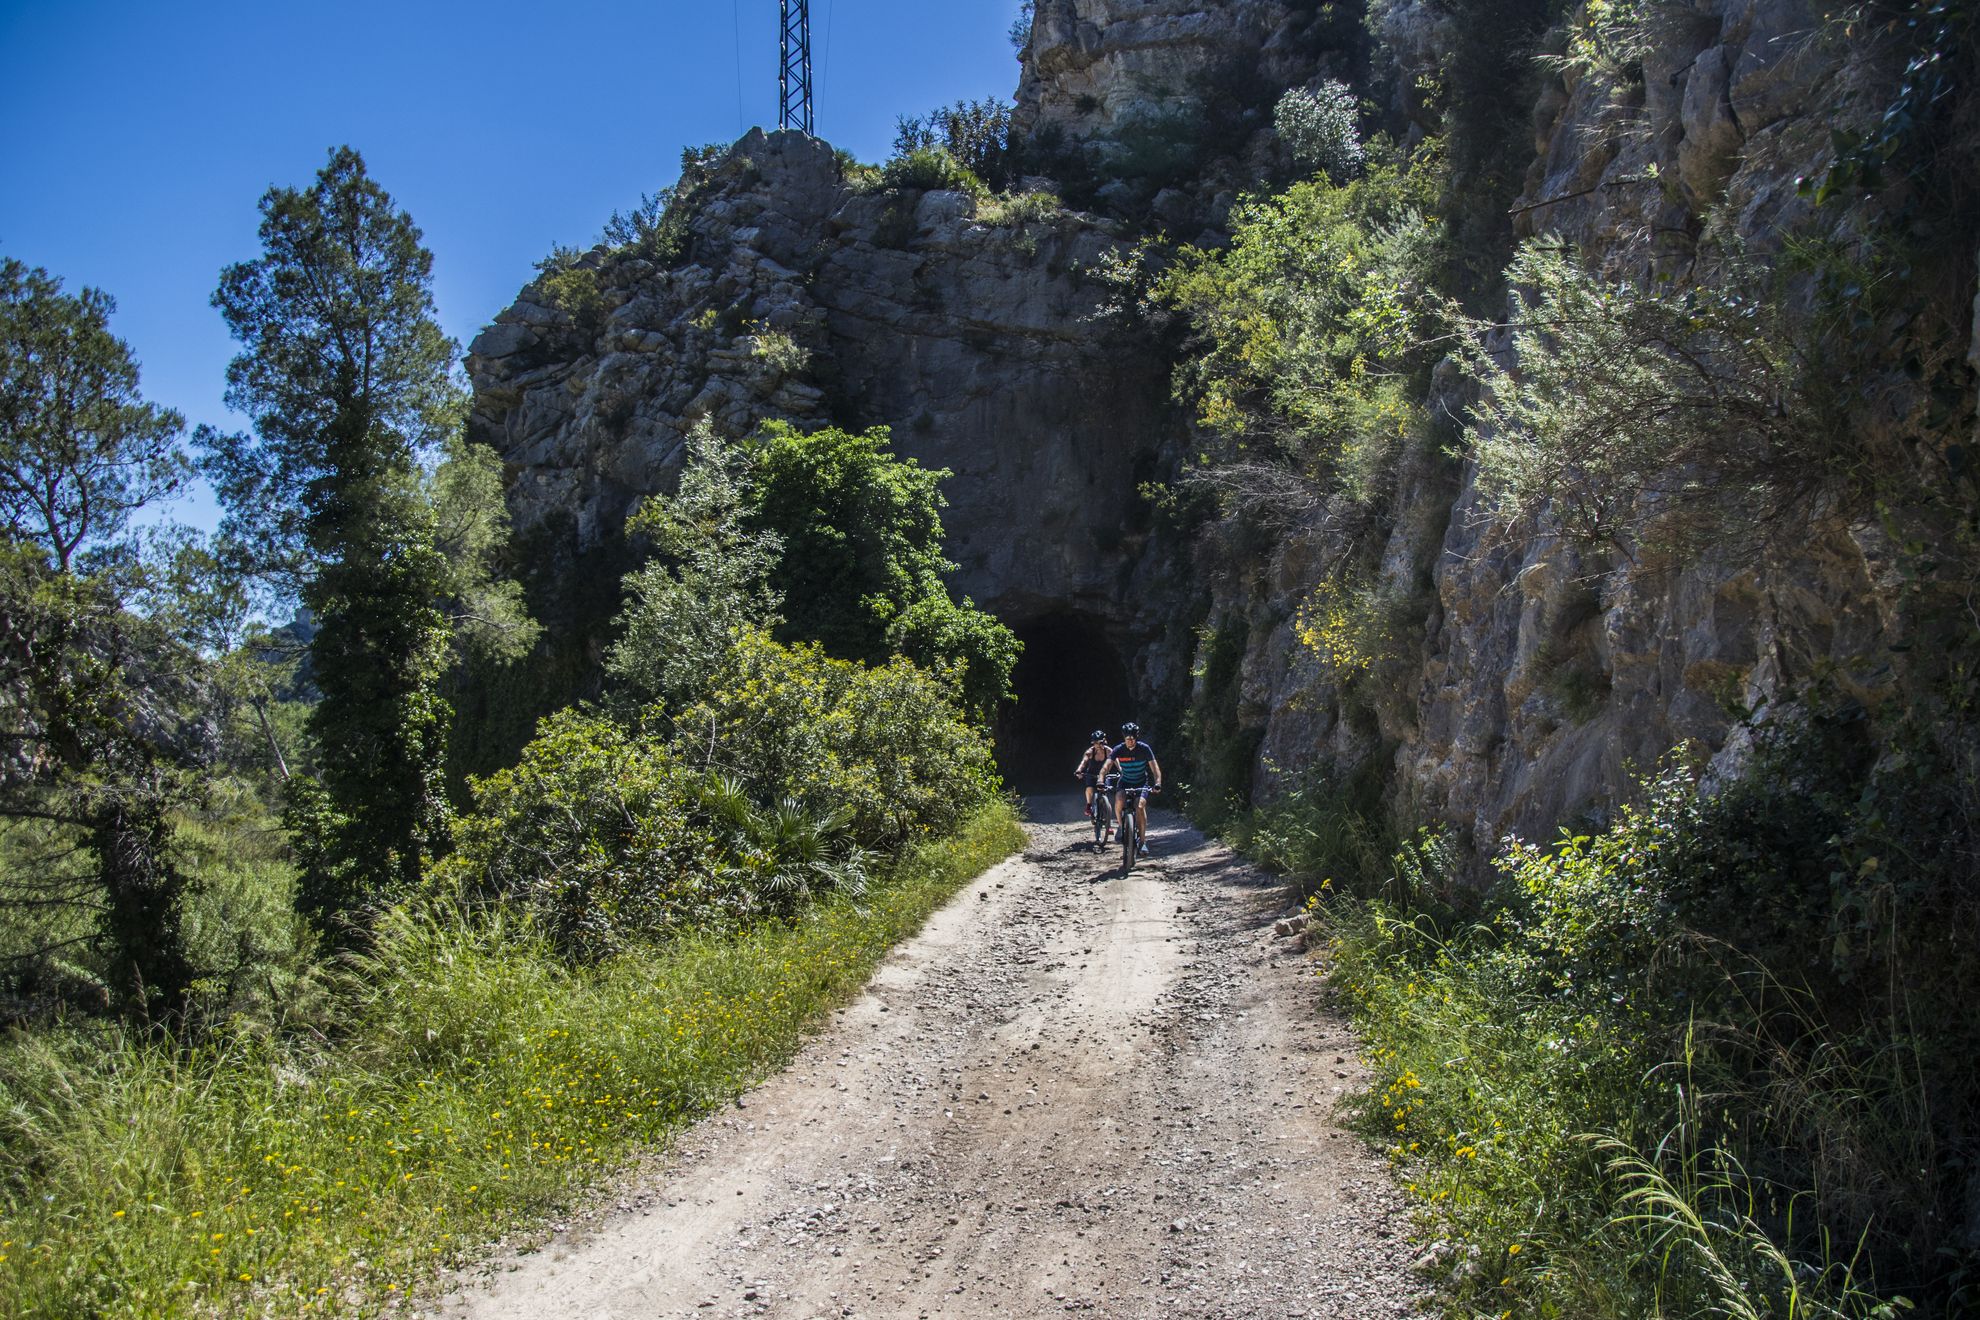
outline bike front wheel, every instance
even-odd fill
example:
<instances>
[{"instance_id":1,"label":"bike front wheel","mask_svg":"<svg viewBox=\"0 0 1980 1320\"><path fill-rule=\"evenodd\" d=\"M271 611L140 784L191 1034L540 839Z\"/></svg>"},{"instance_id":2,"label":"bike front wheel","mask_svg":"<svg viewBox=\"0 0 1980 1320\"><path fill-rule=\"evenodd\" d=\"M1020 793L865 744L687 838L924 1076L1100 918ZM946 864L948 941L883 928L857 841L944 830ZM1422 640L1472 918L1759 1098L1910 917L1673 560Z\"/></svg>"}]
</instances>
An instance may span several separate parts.
<instances>
[{"instance_id":1,"label":"bike front wheel","mask_svg":"<svg viewBox=\"0 0 1980 1320\"><path fill-rule=\"evenodd\" d=\"M1128 803L1122 811L1119 827L1119 837L1123 846L1123 857L1122 872L1124 876L1133 870L1138 854L1137 817L1132 805Z\"/></svg>"}]
</instances>

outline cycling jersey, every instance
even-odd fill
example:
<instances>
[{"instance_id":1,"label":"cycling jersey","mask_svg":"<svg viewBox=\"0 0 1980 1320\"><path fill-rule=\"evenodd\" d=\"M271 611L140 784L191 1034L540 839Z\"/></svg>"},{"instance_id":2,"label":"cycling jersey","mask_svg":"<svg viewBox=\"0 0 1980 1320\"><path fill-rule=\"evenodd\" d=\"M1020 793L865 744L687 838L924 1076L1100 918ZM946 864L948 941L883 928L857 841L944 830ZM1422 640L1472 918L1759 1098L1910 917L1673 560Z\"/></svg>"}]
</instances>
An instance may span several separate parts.
<instances>
[{"instance_id":1,"label":"cycling jersey","mask_svg":"<svg viewBox=\"0 0 1980 1320\"><path fill-rule=\"evenodd\" d=\"M1137 740L1136 745L1131 749L1124 743L1113 748L1112 753L1121 770L1121 788L1138 788L1147 785L1150 780L1150 765L1156 760L1153 746L1145 741Z\"/></svg>"},{"instance_id":2,"label":"cycling jersey","mask_svg":"<svg viewBox=\"0 0 1980 1320\"><path fill-rule=\"evenodd\" d=\"M1081 765L1079 772L1084 783L1089 786L1096 786L1099 782L1101 773L1105 767L1107 754L1089 751Z\"/></svg>"}]
</instances>

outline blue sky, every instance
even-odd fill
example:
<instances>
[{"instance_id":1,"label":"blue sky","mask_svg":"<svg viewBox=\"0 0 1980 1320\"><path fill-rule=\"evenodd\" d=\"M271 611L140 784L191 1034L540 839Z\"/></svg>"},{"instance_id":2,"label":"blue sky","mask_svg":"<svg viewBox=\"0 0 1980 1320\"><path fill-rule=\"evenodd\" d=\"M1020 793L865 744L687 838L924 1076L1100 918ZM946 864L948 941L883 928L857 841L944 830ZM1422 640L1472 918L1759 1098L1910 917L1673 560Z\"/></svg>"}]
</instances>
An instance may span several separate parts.
<instances>
[{"instance_id":1,"label":"blue sky","mask_svg":"<svg viewBox=\"0 0 1980 1320\"><path fill-rule=\"evenodd\" d=\"M337 143L358 147L374 175L419 222L435 258L435 294L444 327L464 343L509 301L552 245L589 243L609 214L673 180L682 146L731 140L776 118L777 0L673 3L355 0L309 6L290 0L198 0L173 5L92 0L0 0L0 252L61 276L71 291L93 284L119 300L113 328L136 352L146 395L199 421L239 427L221 404L224 365L235 348L208 299L222 265L256 255L256 201L269 184L304 185ZM895 117L965 98L1011 95L1019 68L1006 36L1019 0L811 0L819 135L869 161L886 155ZM179 519L210 526L215 511L197 495L171 511Z\"/></svg>"}]
</instances>

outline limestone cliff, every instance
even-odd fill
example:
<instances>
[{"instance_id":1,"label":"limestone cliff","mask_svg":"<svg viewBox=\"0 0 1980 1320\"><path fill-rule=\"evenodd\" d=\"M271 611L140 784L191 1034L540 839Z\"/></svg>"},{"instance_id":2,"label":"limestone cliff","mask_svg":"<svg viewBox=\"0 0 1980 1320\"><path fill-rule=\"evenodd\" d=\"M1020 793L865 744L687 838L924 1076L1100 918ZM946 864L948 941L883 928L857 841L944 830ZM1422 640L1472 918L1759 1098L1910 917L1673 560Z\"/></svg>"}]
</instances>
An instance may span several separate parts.
<instances>
[{"instance_id":1,"label":"limestone cliff","mask_svg":"<svg viewBox=\"0 0 1980 1320\"><path fill-rule=\"evenodd\" d=\"M1331 76L1382 77L1398 134L1423 113L1412 87L1449 61L1455 22L1428 0L1394 0L1364 25L1296 0L1039 0L1017 96L1016 124L1070 175L1181 107L1209 107L1234 67L1254 81L1221 108L1220 146L1189 180L1100 186L1076 210L1000 224L960 192L861 191L823 142L757 131L736 145L700 197L679 256L666 266L600 249L583 258L603 294L589 321L553 305L539 280L473 344L474 434L504 454L519 527L558 527L572 550L609 543L633 500L666 484L685 430L701 417L737 434L763 420L891 426L901 452L952 471L948 522L960 589L1019 629L1080 628L1119 651L1142 709L1181 710L1192 680L1206 698L1198 629L1242 637L1231 719L1254 740L1261 788L1271 766L1384 764L1415 810L1460 824L1480 843L1604 811L1640 768L1683 739L1736 759L1734 707L1752 707L1819 666L1873 700L1896 679L1882 640L1893 586L1883 533L1871 522L1811 527L1807 541L1769 560L1683 563L1662 571L1579 556L1539 526L1511 526L1489 515L1471 474L1423 455L1403 471L1379 559L1384 580L1423 606L1388 700L1351 702L1320 679L1293 635L1293 606L1318 582L1332 548L1321 516L1261 550L1161 538L1136 484L1168 475L1189 446L1189 424L1169 400L1169 350L1130 318L1100 316L1111 289L1092 274L1143 231L1214 241L1235 193L1267 174L1276 150L1268 108L1281 89ZM1557 233L1610 268L1694 280L1699 237L1715 225L1763 256L1809 205L1795 180L1827 161L1835 99L1817 90L1882 76L1860 49L1830 41L1804 0L1705 0L1659 25L1627 77L1568 71L1533 77L1531 166L1511 217L1520 234ZM1456 372L1440 370L1432 405L1449 421L1466 405Z\"/></svg>"}]
</instances>

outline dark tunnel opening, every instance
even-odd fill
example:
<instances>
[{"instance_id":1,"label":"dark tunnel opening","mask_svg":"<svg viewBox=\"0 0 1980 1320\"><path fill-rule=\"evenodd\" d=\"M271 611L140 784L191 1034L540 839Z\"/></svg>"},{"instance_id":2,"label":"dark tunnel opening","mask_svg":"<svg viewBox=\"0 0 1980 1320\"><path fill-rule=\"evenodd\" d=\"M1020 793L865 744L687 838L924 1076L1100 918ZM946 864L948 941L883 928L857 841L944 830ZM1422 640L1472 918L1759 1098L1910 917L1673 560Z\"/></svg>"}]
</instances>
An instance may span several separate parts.
<instances>
[{"instance_id":1,"label":"dark tunnel opening","mask_svg":"<svg viewBox=\"0 0 1980 1320\"><path fill-rule=\"evenodd\" d=\"M1117 740L1120 723L1134 717L1127 672L1118 652L1095 621L1065 612L1013 627L1025 647L1011 680L1018 700L1007 706L997 724L998 761L1008 787L1021 792L1068 791L1074 788L1073 771L1093 729L1104 729L1110 740Z\"/></svg>"}]
</instances>

